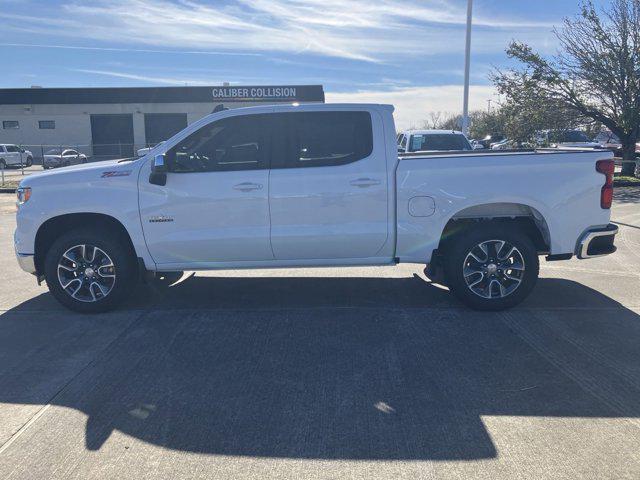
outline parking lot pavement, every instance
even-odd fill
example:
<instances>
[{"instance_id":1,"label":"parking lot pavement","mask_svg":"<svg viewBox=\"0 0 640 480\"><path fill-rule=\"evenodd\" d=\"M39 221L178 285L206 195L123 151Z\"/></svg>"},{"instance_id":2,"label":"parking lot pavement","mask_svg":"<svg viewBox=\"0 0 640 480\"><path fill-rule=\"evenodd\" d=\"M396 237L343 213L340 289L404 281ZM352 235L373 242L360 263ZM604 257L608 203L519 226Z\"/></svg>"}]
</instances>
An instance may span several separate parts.
<instances>
[{"instance_id":1,"label":"parking lot pavement","mask_svg":"<svg viewBox=\"0 0 640 480\"><path fill-rule=\"evenodd\" d=\"M640 189L619 189L613 214L621 229L616 255L587 261L543 263L538 287L523 306L504 313L476 313L461 307L444 290L425 282L418 266L372 268L221 272L198 274L166 290L140 288L126 307L111 314L84 316L64 311L33 278L19 271L12 252L13 196L0 196L0 384L0 479L110 478L284 478L412 478L640 478Z\"/></svg>"}]
</instances>

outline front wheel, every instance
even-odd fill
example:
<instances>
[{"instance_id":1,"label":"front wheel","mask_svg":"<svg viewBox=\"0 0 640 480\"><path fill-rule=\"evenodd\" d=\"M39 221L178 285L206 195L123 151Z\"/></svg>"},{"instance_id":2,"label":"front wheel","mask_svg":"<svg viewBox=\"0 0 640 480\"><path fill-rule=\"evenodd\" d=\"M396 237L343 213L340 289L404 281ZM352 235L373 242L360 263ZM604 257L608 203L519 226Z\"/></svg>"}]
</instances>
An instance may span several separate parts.
<instances>
[{"instance_id":1,"label":"front wheel","mask_svg":"<svg viewBox=\"0 0 640 480\"><path fill-rule=\"evenodd\" d=\"M517 305L527 297L535 285L539 272L539 261L536 249L529 237L515 229L500 225L484 225L474 230L468 230L457 238L446 252L445 269L448 284L453 294L469 307L479 310L503 310Z\"/></svg>"},{"instance_id":2,"label":"front wheel","mask_svg":"<svg viewBox=\"0 0 640 480\"><path fill-rule=\"evenodd\" d=\"M64 234L53 243L45 258L45 278L50 291L59 302L71 310L83 313L92 313L108 311L118 306L131 291L137 278L137 272L134 257L123 238L108 231L98 231L90 229L78 229Z\"/></svg>"},{"instance_id":3,"label":"front wheel","mask_svg":"<svg viewBox=\"0 0 640 480\"><path fill-rule=\"evenodd\" d=\"M32 166L33 164L33 158L31 157L27 157L26 162L26 167L28 168Z\"/></svg>"}]
</instances>

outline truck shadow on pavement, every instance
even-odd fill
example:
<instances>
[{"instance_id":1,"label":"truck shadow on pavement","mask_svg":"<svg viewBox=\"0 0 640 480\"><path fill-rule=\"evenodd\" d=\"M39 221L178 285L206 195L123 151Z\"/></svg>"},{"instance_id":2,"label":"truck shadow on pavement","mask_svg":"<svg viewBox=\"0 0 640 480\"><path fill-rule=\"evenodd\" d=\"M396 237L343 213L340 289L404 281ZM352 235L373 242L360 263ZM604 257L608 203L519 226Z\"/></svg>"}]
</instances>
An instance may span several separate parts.
<instances>
[{"instance_id":1,"label":"truck shadow on pavement","mask_svg":"<svg viewBox=\"0 0 640 480\"><path fill-rule=\"evenodd\" d=\"M137 309L87 317L49 308L48 294L37 297L0 316L0 403L9 404L60 405L86 414L85 447L98 451L116 430L153 445L181 451L240 456L332 459L406 460L495 458L498 454L483 417L629 417L629 440L640 437L636 423L640 413L639 315L607 297L574 281L542 278L532 298L521 308L501 313L476 313L454 305L448 293L415 278L249 278L195 277L162 293L147 292L146 310ZM45 415L29 427L36 442L38 430L46 431L56 419ZM0 427L0 445L11 435ZM61 436L71 426L57 426Z\"/></svg>"}]
</instances>

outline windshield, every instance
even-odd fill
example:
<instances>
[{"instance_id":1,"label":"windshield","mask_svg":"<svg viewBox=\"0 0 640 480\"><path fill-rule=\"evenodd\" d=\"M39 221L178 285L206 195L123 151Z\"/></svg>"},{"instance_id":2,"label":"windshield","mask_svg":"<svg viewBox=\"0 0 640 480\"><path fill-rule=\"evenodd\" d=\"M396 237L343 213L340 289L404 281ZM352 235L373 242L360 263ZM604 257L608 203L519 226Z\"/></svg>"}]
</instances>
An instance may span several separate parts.
<instances>
[{"instance_id":1,"label":"windshield","mask_svg":"<svg viewBox=\"0 0 640 480\"><path fill-rule=\"evenodd\" d=\"M416 134L411 137L410 152L434 150L436 151L457 150L470 150L472 149L467 139L462 134L450 134L445 133L441 134Z\"/></svg>"}]
</instances>

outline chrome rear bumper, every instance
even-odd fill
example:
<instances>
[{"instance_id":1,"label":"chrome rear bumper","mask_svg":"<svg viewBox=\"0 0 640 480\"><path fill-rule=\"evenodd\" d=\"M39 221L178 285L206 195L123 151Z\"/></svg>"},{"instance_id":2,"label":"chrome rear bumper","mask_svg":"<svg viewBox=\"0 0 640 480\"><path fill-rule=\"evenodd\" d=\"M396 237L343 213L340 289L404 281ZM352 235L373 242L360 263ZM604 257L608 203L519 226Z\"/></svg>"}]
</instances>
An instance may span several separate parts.
<instances>
[{"instance_id":1,"label":"chrome rear bumper","mask_svg":"<svg viewBox=\"0 0 640 480\"><path fill-rule=\"evenodd\" d=\"M598 257L613 253L617 250L614 244L615 235L618 233L618 226L609 223L606 227L590 229L585 232L578 243L576 255L580 259L584 259Z\"/></svg>"}]
</instances>

